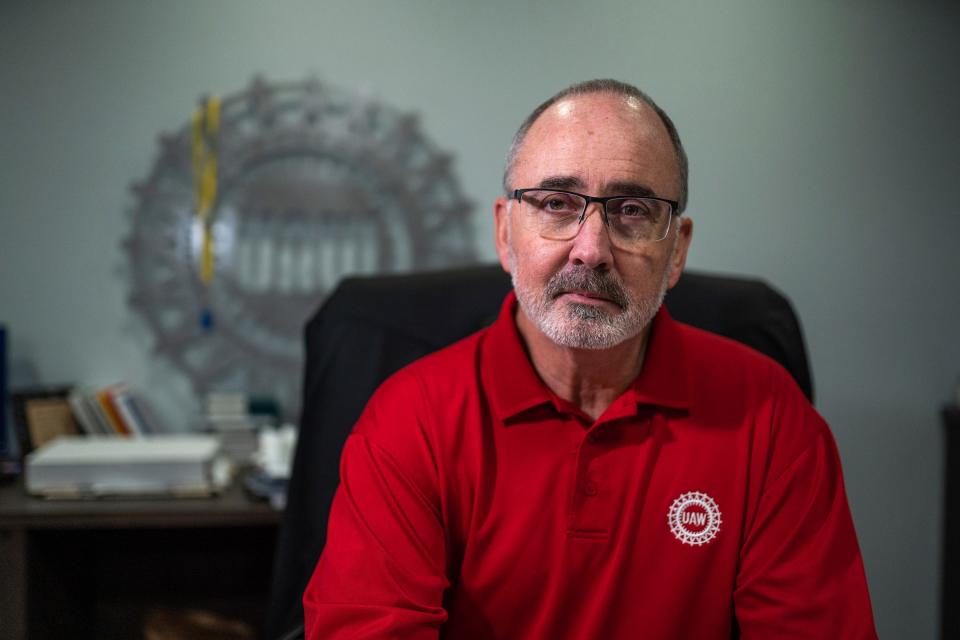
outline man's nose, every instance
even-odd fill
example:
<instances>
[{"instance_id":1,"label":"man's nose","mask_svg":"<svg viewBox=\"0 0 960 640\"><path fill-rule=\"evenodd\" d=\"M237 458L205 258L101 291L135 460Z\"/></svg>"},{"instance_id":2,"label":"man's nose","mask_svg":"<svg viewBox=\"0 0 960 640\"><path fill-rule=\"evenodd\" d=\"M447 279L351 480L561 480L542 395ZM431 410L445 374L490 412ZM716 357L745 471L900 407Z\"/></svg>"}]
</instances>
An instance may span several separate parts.
<instances>
[{"instance_id":1,"label":"man's nose","mask_svg":"<svg viewBox=\"0 0 960 640\"><path fill-rule=\"evenodd\" d=\"M609 232L604 222L603 203L590 203L584 214L584 221L580 224L577 235L573 239L573 244L569 257L570 261L575 264L582 264L593 269L609 268L612 262L612 248L610 242Z\"/></svg>"}]
</instances>

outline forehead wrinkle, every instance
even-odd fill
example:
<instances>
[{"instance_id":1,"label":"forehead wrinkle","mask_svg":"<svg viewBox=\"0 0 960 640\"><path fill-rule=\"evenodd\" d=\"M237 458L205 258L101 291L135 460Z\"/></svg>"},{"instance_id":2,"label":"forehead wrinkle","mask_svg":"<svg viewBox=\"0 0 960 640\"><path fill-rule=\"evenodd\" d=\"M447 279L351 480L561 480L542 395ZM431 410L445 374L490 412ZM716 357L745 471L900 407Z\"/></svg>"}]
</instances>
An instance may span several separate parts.
<instances>
[{"instance_id":1,"label":"forehead wrinkle","mask_svg":"<svg viewBox=\"0 0 960 640\"><path fill-rule=\"evenodd\" d=\"M538 187L548 189L581 189L585 187L584 181L577 176L557 175L555 176L549 176L540 180Z\"/></svg>"},{"instance_id":2,"label":"forehead wrinkle","mask_svg":"<svg viewBox=\"0 0 960 640\"><path fill-rule=\"evenodd\" d=\"M647 185L639 182L629 181L613 181L602 186L599 195L613 195L656 196L655 191ZM586 183L580 178L576 176L557 175L547 177L539 181L536 187L546 189L574 190L586 188Z\"/></svg>"},{"instance_id":3,"label":"forehead wrinkle","mask_svg":"<svg viewBox=\"0 0 960 640\"><path fill-rule=\"evenodd\" d=\"M641 183L629 181L616 181L607 184L603 192L614 195L656 196L654 190L648 186Z\"/></svg>"}]
</instances>

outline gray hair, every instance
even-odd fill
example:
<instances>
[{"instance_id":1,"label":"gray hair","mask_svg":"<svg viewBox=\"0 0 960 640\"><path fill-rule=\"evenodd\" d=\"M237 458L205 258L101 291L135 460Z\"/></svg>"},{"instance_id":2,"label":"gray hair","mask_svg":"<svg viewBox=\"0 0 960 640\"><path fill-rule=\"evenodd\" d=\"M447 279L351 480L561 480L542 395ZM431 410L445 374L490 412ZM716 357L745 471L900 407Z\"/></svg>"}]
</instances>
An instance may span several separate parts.
<instances>
[{"instance_id":1,"label":"gray hair","mask_svg":"<svg viewBox=\"0 0 960 640\"><path fill-rule=\"evenodd\" d=\"M571 85L557 93L541 104L527 116L514 136L507 155L503 181L504 192L509 196L512 191L511 187L512 175L517 155L527 134L532 126L544 112L557 102L568 97L599 93L605 93L626 98L634 98L640 100L654 110L667 130L675 151L679 168L680 188L678 213L682 213L686 208L688 195L688 160L675 125L666 113L645 93L633 85L611 79L595 79Z\"/></svg>"}]
</instances>

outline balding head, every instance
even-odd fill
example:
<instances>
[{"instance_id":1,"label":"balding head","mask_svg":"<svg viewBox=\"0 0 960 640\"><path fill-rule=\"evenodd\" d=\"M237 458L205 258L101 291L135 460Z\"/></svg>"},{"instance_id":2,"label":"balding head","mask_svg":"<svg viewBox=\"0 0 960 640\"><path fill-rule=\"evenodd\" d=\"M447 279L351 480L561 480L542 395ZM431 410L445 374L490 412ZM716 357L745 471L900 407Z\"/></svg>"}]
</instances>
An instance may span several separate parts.
<instances>
[{"instance_id":1,"label":"balding head","mask_svg":"<svg viewBox=\"0 0 960 640\"><path fill-rule=\"evenodd\" d=\"M677 179L679 186L679 212L683 212L686 208L688 193L688 161L677 131L671 119L649 96L634 86L611 79L601 79L575 84L559 92L537 107L523 122L514 137L508 153L503 179L504 192L508 194L517 186L513 184L514 168L521 148L531 128L547 110L568 99L591 94L608 94L623 98L629 104L646 106L654 113L664 129L672 144L676 162Z\"/></svg>"}]
</instances>

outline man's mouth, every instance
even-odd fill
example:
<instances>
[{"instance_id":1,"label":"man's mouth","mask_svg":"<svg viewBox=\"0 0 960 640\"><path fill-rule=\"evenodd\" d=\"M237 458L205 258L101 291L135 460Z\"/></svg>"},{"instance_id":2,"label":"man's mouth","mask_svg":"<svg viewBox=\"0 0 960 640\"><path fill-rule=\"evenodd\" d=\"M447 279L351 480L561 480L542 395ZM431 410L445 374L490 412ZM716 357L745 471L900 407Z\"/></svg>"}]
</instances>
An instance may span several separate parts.
<instances>
[{"instance_id":1,"label":"man's mouth","mask_svg":"<svg viewBox=\"0 0 960 640\"><path fill-rule=\"evenodd\" d=\"M594 291L577 289L562 290L555 298L562 296L569 296L574 300L587 304L604 302L620 307L620 304L603 293Z\"/></svg>"},{"instance_id":2,"label":"man's mouth","mask_svg":"<svg viewBox=\"0 0 960 640\"><path fill-rule=\"evenodd\" d=\"M574 295L589 298L610 301L608 297L599 292L577 289L568 289L560 292L558 295Z\"/></svg>"}]
</instances>

